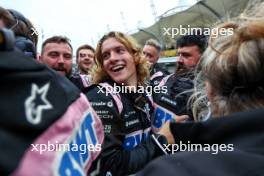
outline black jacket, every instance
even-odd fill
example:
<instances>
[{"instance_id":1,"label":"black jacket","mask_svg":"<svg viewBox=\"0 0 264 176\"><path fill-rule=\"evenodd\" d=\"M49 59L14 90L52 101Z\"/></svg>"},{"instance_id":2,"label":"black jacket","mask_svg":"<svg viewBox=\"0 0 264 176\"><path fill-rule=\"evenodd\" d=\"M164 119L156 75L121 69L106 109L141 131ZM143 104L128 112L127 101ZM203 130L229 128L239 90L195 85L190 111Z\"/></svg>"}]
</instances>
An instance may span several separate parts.
<instances>
[{"instance_id":1,"label":"black jacket","mask_svg":"<svg viewBox=\"0 0 264 176\"><path fill-rule=\"evenodd\" d=\"M84 91L86 87L87 88L90 84L91 86L90 74L89 76L87 75L82 74L78 73L79 74L74 74L69 77L69 79L75 86L79 88L79 90Z\"/></svg>"},{"instance_id":2,"label":"black jacket","mask_svg":"<svg viewBox=\"0 0 264 176\"><path fill-rule=\"evenodd\" d=\"M162 93L153 93L153 98L154 102L163 107L169 110L177 115L189 115L192 120L192 113L190 108L188 108L187 103L189 98L192 93L193 86L193 82L192 78L189 74L179 75L173 74L168 77L168 78L169 79L165 78L161 81L165 81L164 85L159 84L162 86L166 86L167 93L166 91L166 93L160 92Z\"/></svg>"},{"instance_id":3,"label":"black jacket","mask_svg":"<svg viewBox=\"0 0 264 176\"><path fill-rule=\"evenodd\" d=\"M187 143L188 142L194 144L209 144L213 147L213 144L224 145L233 145L233 151L227 151L225 148L219 149L217 154L212 154L212 151L203 151L177 152L176 154L160 158L154 161L150 164L138 175L151 176L169 175L190 176L221 176L225 175L230 176L264 176L264 130L263 126L264 122L264 109L254 110L254 111L238 113L233 114L227 117L212 119L205 122L179 124L175 123L170 126L175 139L176 143L180 141Z\"/></svg>"},{"instance_id":4,"label":"black jacket","mask_svg":"<svg viewBox=\"0 0 264 176\"><path fill-rule=\"evenodd\" d=\"M4 51L0 51L0 112L1 116L0 121L0 175L25 175L29 176L34 175L42 176L57 173L56 175L80 174L86 174L93 160L99 155L99 151L88 151L84 154L79 150L74 152L65 150L61 150L57 152L54 148L50 151L45 150L39 153L40 145L47 146L62 144L71 145L76 145L101 144L103 140L103 134L102 125L99 119L92 110L87 99L67 78L63 77L43 64L39 63L31 58L27 57L22 52Z\"/></svg>"},{"instance_id":5,"label":"black jacket","mask_svg":"<svg viewBox=\"0 0 264 176\"><path fill-rule=\"evenodd\" d=\"M104 175L109 172L113 175L120 175L122 176L135 173L141 169L160 152L151 137L151 122L150 117L153 111L152 105L148 98L144 94L130 93L120 93L121 103L123 107L121 113L119 113L117 102L114 100L112 95L106 95L106 89L102 88L105 92L101 92L102 86L98 85L92 85L86 90L88 99L96 112L103 122L105 134L105 139L102 147L100 169L100 175ZM98 163L94 163L95 170L98 170ZM113 82L107 82L112 85L113 85Z\"/></svg>"},{"instance_id":6,"label":"black jacket","mask_svg":"<svg viewBox=\"0 0 264 176\"><path fill-rule=\"evenodd\" d=\"M169 72L161 67L156 63L156 65L155 63L151 69L150 74L150 84L151 86L155 86L158 85L161 80L166 76L170 74Z\"/></svg>"}]
</instances>

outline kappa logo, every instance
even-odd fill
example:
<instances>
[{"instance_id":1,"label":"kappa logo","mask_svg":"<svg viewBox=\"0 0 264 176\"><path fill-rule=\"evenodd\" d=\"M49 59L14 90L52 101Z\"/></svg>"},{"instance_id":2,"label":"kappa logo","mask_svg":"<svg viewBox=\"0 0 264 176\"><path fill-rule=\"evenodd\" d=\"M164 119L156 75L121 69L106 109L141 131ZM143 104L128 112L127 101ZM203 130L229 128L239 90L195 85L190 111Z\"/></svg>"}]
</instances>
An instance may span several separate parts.
<instances>
[{"instance_id":1,"label":"kappa logo","mask_svg":"<svg viewBox=\"0 0 264 176\"><path fill-rule=\"evenodd\" d=\"M25 103L25 107L26 117L29 122L35 125L40 123L41 122L42 116L44 110L52 109L53 107L49 101L47 99L47 95L49 88L50 84L48 83L43 86L39 88L38 85L33 83L31 89L31 95L26 99Z\"/></svg>"}]
</instances>

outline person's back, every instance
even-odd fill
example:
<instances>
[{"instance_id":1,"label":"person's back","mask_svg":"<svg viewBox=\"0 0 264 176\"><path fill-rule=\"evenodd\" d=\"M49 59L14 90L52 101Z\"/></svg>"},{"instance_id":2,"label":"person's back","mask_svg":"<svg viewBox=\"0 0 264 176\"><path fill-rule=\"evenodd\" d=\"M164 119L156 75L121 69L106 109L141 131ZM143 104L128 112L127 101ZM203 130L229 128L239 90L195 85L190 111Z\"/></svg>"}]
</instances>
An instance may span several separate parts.
<instances>
[{"instance_id":1,"label":"person's back","mask_svg":"<svg viewBox=\"0 0 264 176\"><path fill-rule=\"evenodd\" d=\"M175 140L177 140L175 144L167 145L167 152L175 153L172 155L168 155L159 158L150 163L138 176L155 176L166 175L170 176L174 175L185 176L210 176L214 175L218 176L227 175L233 176L240 175L251 175L262 176L264 172L263 164L264 160L264 139L263 135L264 131L263 125L264 121L264 108L246 112L233 114L227 117L223 117L209 120L205 122L193 123L177 123L171 124L171 128L174 135Z\"/></svg>"},{"instance_id":2,"label":"person's back","mask_svg":"<svg viewBox=\"0 0 264 176\"><path fill-rule=\"evenodd\" d=\"M69 81L44 65L31 58L27 57L23 54L12 50L10 46L7 48L0 43L1 47L0 56L1 85L0 90L0 111L1 115L0 124L0 143L1 147L0 156L0 175L65 175L86 174L92 162L100 153L100 146L103 140L103 129L100 120L92 109L86 97ZM10 35L3 36L1 42L9 40ZM89 151L83 148L84 144L86 148L90 145L95 147Z\"/></svg>"}]
</instances>

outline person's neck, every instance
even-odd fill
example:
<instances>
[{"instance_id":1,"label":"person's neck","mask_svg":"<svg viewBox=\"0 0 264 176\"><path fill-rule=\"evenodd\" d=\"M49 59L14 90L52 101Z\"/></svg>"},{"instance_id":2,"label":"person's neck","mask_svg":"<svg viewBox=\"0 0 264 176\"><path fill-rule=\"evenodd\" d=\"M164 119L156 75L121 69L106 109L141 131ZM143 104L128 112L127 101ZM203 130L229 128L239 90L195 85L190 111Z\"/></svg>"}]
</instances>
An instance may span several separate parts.
<instances>
[{"instance_id":1,"label":"person's neck","mask_svg":"<svg viewBox=\"0 0 264 176\"><path fill-rule=\"evenodd\" d=\"M128 89L132 91L137 89L137 84L138 86L137 79L138 78L132 78L130 79L126 82L123 84L127 87L125 88Z\"/></svg>"},{"instance_id":2,"label":"person's neck","mask_svg":"<svg viewBox=\"0 0 264 176\"><path fill-rule=\"evenodd\" d=\"M87 70L83 71L85 70L80 70L80 74L85 75L89 75L90 74L89 70L85 71Z\"/></svg>"}]
</instances>

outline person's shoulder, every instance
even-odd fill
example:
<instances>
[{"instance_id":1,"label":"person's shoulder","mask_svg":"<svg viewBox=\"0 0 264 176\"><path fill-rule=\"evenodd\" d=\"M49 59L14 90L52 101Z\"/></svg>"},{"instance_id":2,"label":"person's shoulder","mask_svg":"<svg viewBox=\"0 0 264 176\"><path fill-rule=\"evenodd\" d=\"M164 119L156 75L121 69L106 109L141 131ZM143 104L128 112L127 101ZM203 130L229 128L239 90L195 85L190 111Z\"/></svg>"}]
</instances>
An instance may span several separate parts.
<instances>
[{"instance_id":1,"label":"person's shoulder","mask_svg":"<svg viewBox=\"0 0 264 176\"><path fill-rule=\"evenodd\" d=\"M167 70L160 66L156 63L154 66L154 68L156 71L157 73L159 71L163 73L164 77L165 76L170 74Z\"/></svg>"},{"instance_id":2,"label":"person's shoulder","mask_svg":"<svg viewBox=\"0 0 264 176\"><path fill-rule=\"evenodd\" d=\"M170 76L167 80L167 84L172 84L174 86L183 88L188 89L194 88L193 87L193 79L192 79L189 77L185 75L180 75L174 74Z\"/></svg>"},{"instance_id":3,"label":"person's shoulder","mask_svg":"<svg viewBox=\"0 0 264 176\"><path fill-rule=\"evenodd\" d=\"M236 156L232 153L224 152L218 153L218 155L214 155L210 152L206 151L188 151L184 152L176 152L175 154L163 156L149 163L137 176L150 176L169 175L173 175L176 173L182 176L189 176L195 175L199 176L210 175L214 175L216 171L220 175L226 175L226 169L230 163L224 159L230 159ZM238 171L238 167L233 167L233 169L229 171L231 175ZM204 162L200 162L202 159Z\"/></svg>"},{"instance_id":4,"label":"person's shoulder","mask_svg":"<svg viewBox=\"0 0 264 176\"><path fill-rule=\"evenodd\" d=\"M88 96L89 95L93 95L97 94L102 95L100 94L104 93L104 90L102 86L98 84L92 84L92 85L86 88L85 88L83 92Z\"/></svg>"},{"instance_id":5,"label":"person's shoulder","mask_svg":"<svg viewBox=\"0 0 264 176\"><path fill-rule=\"evenodd\" d=\"M83 93L86 95L89 101L93 100L97 101L95 100L102 100L107 101L114 98L111 96L111 92L108 90L107 89L107 88L100 84L92 84L92 85L84 89Z\"/></svg>"},{"instance_id":6,"label":"person's shoulder","mask_svg":"<svg viewBox=\"0 0 264 176\"><path fill-rule=\"evenodd\" d=\"M120 99L109 91L105 86L100 83L101 84L94 84L85 89L85 91L84 92L88 100L91 104L92 106L95 110L98 115L103 115L100 113L103 113L108 112L108 113L113 115L114 113L114 116L118 116L118 115L122 110L122 103Z\"/></svg>"},{"instance_id":7,"label":"person's shoulder","mask_svg":"<svg viewBox=\"0 0 264 176\"><path fill-rule=\"evenodd\" d=\"M182 73L176 74L177 77L181 79L186 79L193 80L195 76L194 74L194 70L192 69L188 71Z\"/></svg>"}]
</instances>

